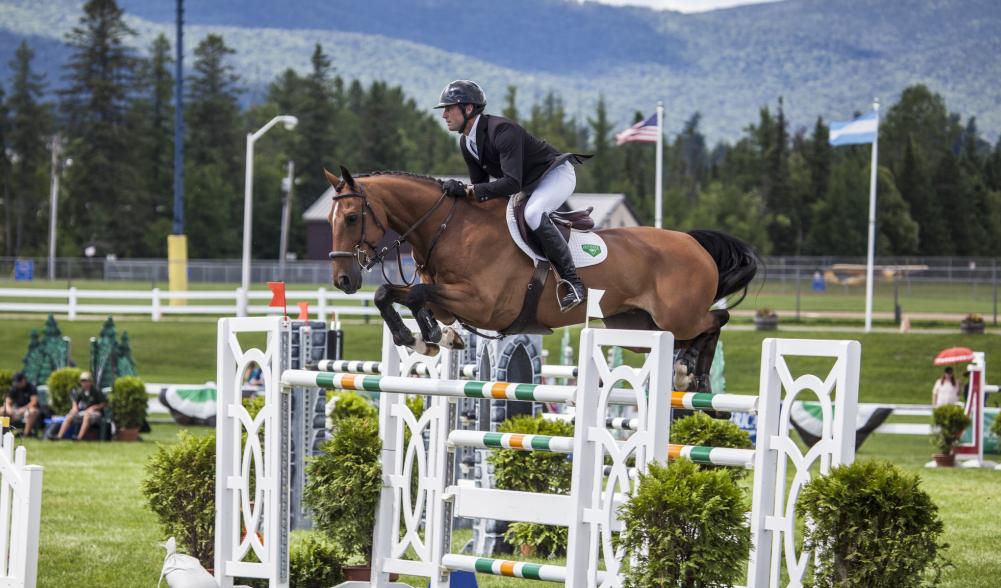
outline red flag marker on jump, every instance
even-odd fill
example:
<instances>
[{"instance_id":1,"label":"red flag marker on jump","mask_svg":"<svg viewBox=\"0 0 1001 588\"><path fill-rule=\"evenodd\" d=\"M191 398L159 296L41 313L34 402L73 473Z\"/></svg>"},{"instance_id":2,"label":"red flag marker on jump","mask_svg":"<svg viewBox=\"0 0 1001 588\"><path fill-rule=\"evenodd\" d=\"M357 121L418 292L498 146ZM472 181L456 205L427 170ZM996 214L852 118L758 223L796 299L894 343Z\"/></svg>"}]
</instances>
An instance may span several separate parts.
<instances>
[{"instance_id":1,"label":"red flag marker on jump","mask_svg":"<svg viewBox=\"0 0 1001 588\"><path fill-rule=\"evenodd\" d=\"M309 305L308 301L298 301L299 314L296 320L309 320Z\"/></svg>"},{"instance_id":2,"label":"red flag marker on jump","mask_svg":"<svg viewBox=\"0 0 1001 588\"><path fill-rule=\"evenodd\" d=\"M285 282L267 282L268 287L272 293L272 298L268 306L271 307L279 307L283 309L283 316L286 321L288 318L286 305Z\"/></svg>"}]
</instances>

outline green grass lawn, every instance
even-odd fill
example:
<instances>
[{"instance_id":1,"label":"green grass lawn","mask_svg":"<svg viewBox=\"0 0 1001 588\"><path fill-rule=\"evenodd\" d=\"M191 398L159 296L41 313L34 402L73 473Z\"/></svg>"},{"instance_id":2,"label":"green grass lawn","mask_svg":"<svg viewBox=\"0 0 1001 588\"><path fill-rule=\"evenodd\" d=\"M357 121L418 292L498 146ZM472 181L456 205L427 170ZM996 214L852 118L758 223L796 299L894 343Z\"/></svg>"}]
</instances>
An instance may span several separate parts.
<instances>
[{"instance_id":1,"label":"green grass lawn","mask_svg":"<svg viewBox=\"0 0 1001 588\"><path fill-rule=\"evenodd\" d=\"M172 442L179 428L174 425L157 424L143 443L86 443L26 441L29 462L45 466L39 575L39 586L146 586L155 584L164 557L158 543L164 541L153 514L146 510L138 489L145 461L154 449L154 442ZM955 568L947 571L944 587L993 587L1001 573L1001 561L995 556L1001 549L1000 471L924 470L932 450L926 438L875 435L868 440L859 455L887 459L922 476L923 484L940 508ZM933 379L940 373L930 360L942 348L963 344L988 354L988 381L993 381L991 357L1001 358L1001 338L989 336L872 333L867 335L825 332L791 333L779 331L766 336L857 339L862 343L861 401L870 402L928 404ZM215 379L215 321L206 319L153 322L137 319L116 319L119 332L128 329L141 377L152 382L197 383ZM761 342L766 333L730 330L724 333L727 391L753 393L757 388ZM26 349L29 330L42 326L42 320L3 319L0 334L0 367L17 369ZM347 324L346 357L353 359L377 359L382 333L377 325ZM100 321L60 321L60 328L73 339L74 358L80 363L87 362L86 340L100 331ZM520 581L481 577L481 585L488 587L510 584L526 585ZM552 357L557 357L558 336L545 339ZM793 371L825 367L801 363L792 365ZM455 545L461 547L461 534Z\"/></svg>"},{"instance_id":2,"label":"green grass lawn","mask_svg":"<svg viewBox=\"0 0 1001 588\"><path fill-rule=\"evenodd\" d=\"M986 335L895 333L785 332L781 330L769 333L750 331L726 330L722 337L725 354L727 391L755 393L758 385L761 342L765 337L853 339L862 342L861 401L866 402L926 404L930 402L931 385L941 370L931 364L938 351L947 347L962 345L986 352L988 360L988 380L992 382L991 358L999 358L997 369L1001 369L1001 337ZM139 374L147 382L178 383L202 383L215 380L216 321L212 319L168 320L155 323L142 319L124 317L115 321L118 333L128 330ZM0 368L17 370L26 351L30 330L43 327L42 319L1 319L0 327ZM345 356L349 359L378 359L381 347L381 329L376 321L369 325L357 323L344 325L346 335ZM62 321L58 322L62 333L72 339L72 358L83 366L89 359L88 339L99 334L102 322L97 320ZM559 335L555 334L544 339L553 363L558 356Z\"/></svg>"},{"instance_id":3,"label":"green grass lawn","mask_svg":"<svg viewBox=\"0 0 1001 588\"><path fill-rule=\"evenodd\" d=\"M180 428L172 424L157 424L141 443L90 443L25 441L29 462L45 466L40 547L39 586L55 588L68 585L114 587L152 586L158 578L164 554L159 545L164 539L153 514L146 509L139 488L145 461L154 450L156 442L172 442ZM945 541L952 544L946 555L956 566L948 571L942 585L948 588L986 588L996 586L996 578L1001 576L1001 561L995 556L1001 549L1001 498L998 494L1001 472L961 470L929 470L922 467L932 450L926 439L916 437L872 435L859 452L860 458L879 457L921 475L922 485L938 506L945 526ZM480 575L479 583L486 588L505 586L528 586L521 581ZM458 551L468 538L468 532L458 532L452 546ZM209 430L193 429L198 434Z\"/></svg>"}]
</instances>

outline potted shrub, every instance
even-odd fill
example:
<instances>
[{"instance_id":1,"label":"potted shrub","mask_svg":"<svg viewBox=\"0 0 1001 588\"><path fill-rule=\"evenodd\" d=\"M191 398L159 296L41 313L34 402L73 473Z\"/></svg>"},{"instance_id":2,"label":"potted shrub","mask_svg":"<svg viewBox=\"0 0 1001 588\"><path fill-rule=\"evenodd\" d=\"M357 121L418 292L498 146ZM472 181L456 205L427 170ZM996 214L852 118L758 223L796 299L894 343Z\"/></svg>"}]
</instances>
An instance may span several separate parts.
<instances>
[{"instance_id":1,"label":"potted shrub","mask_svg":"<svg viewBox=\"0 0 1001 588\"><path fill-rule=\"evenodd\" d=\"M216 447L216 439L214 433L196 437L182 430L178 436L178 443L171 445L158 444L155 453L148 458L145 467L146 476L141 484L141 491L146 499L148 508L156 514L165 536L175 536L188 554L198 559L203 567L209 569L214 566Z\"/></svg>"},{"instance_id":2,"label":"potted shrub","mask_svg":"<svg viewBox=\"0 0 1001 588\"><path fill-rule=\"evenodd\" d=\"M802 489L796 507L811 524L804 526L804 550L814 551L813 586L840 586L912 588L937 584L939 574L946 563L940 554L947 545L941 542L943 527L937 507L920 485L919 476L905 472L886 461L861 461L834 468L829 475L815 478Z\"/></svg>"},{"instance_id":3,"label":"potted shrub","mask_svg":"<svg viewBox=\"0 0 1001 588\"><path fill-rule=\"evenodd\" d=\"M760 308L756 310L754 318L754 323L756 330L776 330L778 325L779 319L778 315L773 310L766 308Z\"/></svg>"},{"instance_id":4,"label":"potted shrub","mask_svg":"<svg viewBox=\"0 0 1001 588\"><path fill-rule=\"evenodd\" d=\"M934 430L932 434L932 442L939 452L932 456L937 467L952 467L955 463L954 447L958 444L964 431L972 422L969 416L965 414L963 407L957 405L949 404L935 408L933 414Z\"/></svg>"},{"instance_id":5,"label":"potted shrub","mask_svg":"<svg viewBox=\"0 0 1001 588\"><path fill-rule=\"evenodd\" d=\"M494 466L494 484L498 489L540 493L569 495L572 476L572 461L564 454L501 449L492 451L487 461ZM554 557L565 553L568 541L568 528L522 522L510 523L504 534L504 541L518 548L524 556ZM515 433L557 436L574 436L574 425L568 421L548 420L540 416L520 415L504 421L497 430L503 433Z\"/></svg>"},{"instance_id":6,"label":"potted shrub","mask_svg":"<svg viewBox=\"0 0 1001 588\"><path fill-rule=\"evenodd\" d=\"M961 328L961 332L969 334L980 334L984 333L985 323L981 315L975 313L971 313L961 320L960 326Z\"/></svg>"},{"instance_id":7,"label":"potted shrub","mask_svg":"<svg viewBox=\"0 0 1001 588\"><path fill-rule=\"evenodd\" d=\"M81 370L74 368L62 368L52 372L47 380L48 392L48 402L54 414L61 415L68 413L72 404L71 391L79 385L79 378Z\"/></svg>"},{"instance_id":8,"label":"potted shrub","mask_svg":"<svg viewBox=\"0 0 1001 588\"><path fill-rule=\"evenodd\" d=\"M624 527L619 543L625 550L623 565L624 587L637 588L652 586L686 588L702 586L731 586L743 573L750 546L750 531L744 520L748 509L743 491L726 471L701 469L684 457L668 466L654 463L647 474L640 474L638 491L625 502L619 512Z\"/></svg>"},{"instance_id":9,"label":"potted shrub","mask_svg":"<svg viewBox=\"0 0 1001 588\"><path fill-rule=\"evenodd\" d=\"M369 581L376 509L382 485L380 456L381 446L376 418L346 417L338 421L331 439L322 445L321 454L309 460L306 467L307 480L303 495L306 506L311 509L315 529L321 531L344 550L345 561L356 565L343 566L345 580Z\"/></svg>"},{"instance_id":10,"label":"potted shrub","mask_svg":"<svg viewBox=\"0 0 1001 588\"><path fill-rule=\"evenodd\" d=\"M318 532L312 531L294 532L290 543L289 564L290 571L289 578L289 586L300 586L307 587L314 586L323 587L336 586L344 580L341 563L344 559L341 549Z\"/></svg>"},{"instance_id":11,"label":"potted shrub","mask_svg":"<svg viewBox=\"0 0 1001 588\"><path fill-rule=\"evenodd\" d=\"M126 441L135 441L139 439L139 429L146 418L148 406L148 396L143 382L137 377L131 376L117 378L113 385L109 400L109 404L117 431L116 439Z\"/></svg>"}]
</instances>

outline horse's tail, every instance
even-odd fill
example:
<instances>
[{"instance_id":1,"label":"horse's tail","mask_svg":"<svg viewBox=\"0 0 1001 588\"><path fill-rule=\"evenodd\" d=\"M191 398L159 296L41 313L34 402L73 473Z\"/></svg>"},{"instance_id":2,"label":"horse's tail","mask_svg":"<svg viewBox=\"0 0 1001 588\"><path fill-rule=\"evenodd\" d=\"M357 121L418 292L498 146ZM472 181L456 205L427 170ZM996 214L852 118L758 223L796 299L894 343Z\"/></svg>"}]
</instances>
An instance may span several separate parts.
<instances>
[{"instance_id":1,"label":"horse's tail","mask_svg":"<svg viewBox=\"0 0 1001 588\"><path fill-rule=\"evenodd\" d=\"M748 286L756 274L758 267L763 264L756 250L748 244L730 235L715 230L693 230L688 232L712 257L717 265L719 276L715 299L718 300L739 291L743 291L737 302L728 305L731 309L741 303L746 296Z\"/></svg>"}]
</instances>

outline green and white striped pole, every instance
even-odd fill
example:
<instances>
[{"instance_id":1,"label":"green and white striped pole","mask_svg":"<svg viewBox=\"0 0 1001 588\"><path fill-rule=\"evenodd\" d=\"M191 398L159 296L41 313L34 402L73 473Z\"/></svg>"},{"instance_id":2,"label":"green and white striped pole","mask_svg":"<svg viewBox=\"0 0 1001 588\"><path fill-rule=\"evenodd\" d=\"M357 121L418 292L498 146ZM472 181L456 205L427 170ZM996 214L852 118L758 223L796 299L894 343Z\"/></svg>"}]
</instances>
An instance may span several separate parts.
<instances>
[{"instance_id":1,"label":"green and white striped pole","mask_svg":"<svg viewBox=\"0 0 1001 588\"><path fill-rule=\"evenodd\" d=\"M696 463L708 465L716 465L738 467L749 469L753 469L755 450L671 444L668 449L668 459L672 461L682 457L687 458Z\"/></svg>"},{"instance_id":2,"label":"green and white striped pole","mask_svg":"<svg viewBox=\"0 0 1001 588\"><path fill-rule=\"evenodd\" d=\"M464 447L484 449L510 449L522 451L538 451L560 453L572 453L574 438L567 437L511 433L501 433L461 430L456 430L449 433L448 442L451 447Z\"/></svg>"},{"instance_id":3,"label":"green and white striped pole","mask_svg":"<svg viewBox=\"0 0 1001 588\"><path fill-rule=\"evenodd\" d=\"M495 399L540 402L573 403L576 387L555 385L430 379L393 376L362 375L299 370L286 370L282 376L282 385L361 391L489 399Z\"/></svg>"}]
</instances>

